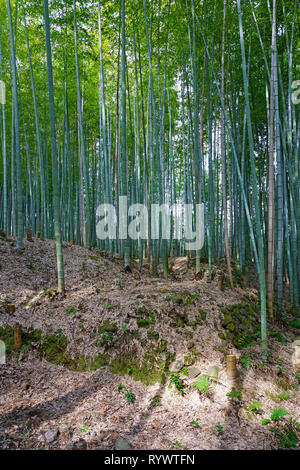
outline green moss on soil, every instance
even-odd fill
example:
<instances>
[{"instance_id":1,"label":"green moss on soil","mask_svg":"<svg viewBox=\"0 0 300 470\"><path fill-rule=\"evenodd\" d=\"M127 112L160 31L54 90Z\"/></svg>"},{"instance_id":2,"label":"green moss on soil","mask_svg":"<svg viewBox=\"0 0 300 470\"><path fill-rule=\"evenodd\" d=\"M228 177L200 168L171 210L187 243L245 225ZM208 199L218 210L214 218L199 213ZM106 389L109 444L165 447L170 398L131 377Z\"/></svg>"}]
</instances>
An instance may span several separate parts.
<instances>
[{"instance_id":1,"label":"green moss on soil","mask_svg":"<svg viewBox=\"0 0 300 470\"><path fill-rule=\"evenodd\" d=\"M116 356L111 360L110 354L99 354L93 358L84 357L84 355L72 357L69 351L67 351L67 338L61 333L57 333L53 335L47 334L43 336L41 331L30 328L22 331L22 337L23 345L30 347L32 343L40 343L40 348L46 360L56 365L62 365L72 371L84 372L96 370L107 365L111 371L116 374L123 375L130 373L135 381L140 381L148 385L152 385L165 382L165 372L168 370L170 362L175 358L167 353L167 342L163 340L159 342L157 348L152 352L145 353L142 359L137 358L136 354L130 353L125 356ZM14 331L12 327L8 326L5 328L0 328L0 339L5 342L8 358L14 350ZM158 339L154 334L153 339Z\"/></svg>"},{"instance_id":2,"label":"green moss on soil","mask_svg":"<svg viewBox=\"0 0 300 470\"><path fill-rule=\"evenodd\" d=\"M138 328L149 328L150 324L150 320L143 318L139 318L136 320Z\"/></svg>"},{"instance_id":3,"label":"green moss on soil","mask_svg":"<svg viewBox=\"0 0 300 470\"><path fill-rule=\"evenodd\" d=\"M0 340L1 340L5 343L6 349L6 353L9 358L11 353L14 349L14 332L12 327L8 326L5 328L0 328Z\"/></svg>"},{"instance_id":4,"label":"green moss on soil","mask_svg":"<svg viewBox=\"0 0 300 470\"><path fill-rule=\"evenodd\" d=\"M239 304L228 307L224 307L220 309L222 320L222 326L225 330L225 338L231 341L237 349L242 349L256 343L259 336L260 328L260 317L259 306L255 304ZM222 340L224 335L222 333Z\"/></svg>"},{"instance_id":5,"label":"green moss on soil","mask_svg":"<svg viewBox=\"0 0 300 470\"><path fill-rule=\"evenodd\" d=\"M133 353L129 353L126 357L122 356L117 356L110 362L109 368L112 373L120 375L130 374L134 380L142 382L148 385L153 385L157 383L165 383L166 378L164 373L169 369L169 364L172 358L170 355L165 361L160 356L146 352L142 359L138 358Z\"/></svg>"},{"instance_id":6,"label":"green moss on soil","mask_svg":"<svg viewBox=\"0 0 300 470\"><path fill-rule=\"evenodd\" d=\"M200 316L203 321L207 320L206 319L207 314L204 310L200 309L198 310L200 315Z\"/></svg>"},{"instance_id":7,"label":"green moss on soil","mask_svg":"<svg viewBox=\"0 0 300 470\"><path fill-rule=\"evenodd\" d=\"M159 338L159 333L155 331L149 331L147 332L147 336L151 341L151 339L158 340Z\"/></svg>"}]
</instances>

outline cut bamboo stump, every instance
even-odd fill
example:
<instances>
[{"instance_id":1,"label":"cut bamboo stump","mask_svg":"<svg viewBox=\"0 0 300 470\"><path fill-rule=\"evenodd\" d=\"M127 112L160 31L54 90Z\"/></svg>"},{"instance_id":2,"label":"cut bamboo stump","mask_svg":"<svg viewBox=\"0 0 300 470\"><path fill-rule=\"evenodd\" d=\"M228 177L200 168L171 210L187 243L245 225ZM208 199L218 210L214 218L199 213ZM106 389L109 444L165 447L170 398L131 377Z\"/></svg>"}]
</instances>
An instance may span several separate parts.
<instances>
[{"instance_id":1,"label":"cut bamboo stump","mask_svg":"<svg viewBox=\"0 0 300 470\"><path fill-rule=\"evenodd\" d=\"M7 309L8 313L12 313L12 315L15 311L15 305L13 304L7 304Z\"/></svg>"},{"instance_id":2,"label":"cut bamboo stump","mask_svg":"<svg viewBox=\"0 0 300 470\"><path fill-rule=\"evenodd\" d=\"M21 348L22 344L22 336L21 325L17 324L16 325L14 331L14 348L19 350Z\"/></svg>"},{"instance_id":3,"label":"cut bamboo stump","mask_svg":"<svg viewBox=\"0 0 300 470\"><path fill-rule=\"evenodd\" d=\"M40 232L39 230L36 234L36 238L39 239L40 239Z\"/></svg>"},{"instance_id":4,"label":"cut bamboo stump","mask_svg":"<svg viewBox=\"0 0 300 470\"><path fill-rule=\"evenodd\" d=\"M234 379L238 376L236 364L236 356L232 355L228 355L227 358L226 369L226 373L229 378Z\"/></svg>"},{"instance_id":5,"label":"cut bamboo stump","mask_svg":"<svg viewBox=\"0 0 300 470\"><path fill-rule=\"evenodd\" d=\"M28 229L26 229L27 237L27 241L32 242L33 242L32 235L31 236L31 231L28 227Z\"/></svg>"}]
</instances>

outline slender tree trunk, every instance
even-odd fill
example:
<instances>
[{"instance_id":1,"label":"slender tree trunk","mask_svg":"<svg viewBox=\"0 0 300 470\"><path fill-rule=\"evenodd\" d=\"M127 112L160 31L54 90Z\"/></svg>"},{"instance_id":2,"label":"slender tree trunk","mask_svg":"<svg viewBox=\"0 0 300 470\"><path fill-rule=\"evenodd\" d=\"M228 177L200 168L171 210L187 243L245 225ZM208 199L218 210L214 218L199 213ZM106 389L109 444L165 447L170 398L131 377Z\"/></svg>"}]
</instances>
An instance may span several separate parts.
<instances>
[{"instance_id":1,"label":"slender tree trunk","mask_svg":"<svg viewBox=\"0 0 300 470\"><path fill-rule=\"evenodd\" d=\"M223 205L224 225L225 245L225 249L227 265L228 272L231 289L234 289L232 277L231 263L229 246L228 239L228 232L227 209L226 180L226 171L225 148L225 128L224 115L225 114L221 113L221 149L222 171L222 189ZM225 47L225 36L226 14L226 0L224 0L223 20L222 43L221 73L221 93L223 101L224 99L224 63L225 59L224 55Z\"/></svg>"},{"instance_id":2,"label":"slender tree trunk","mask_svg":"<svg viewBox=\"0 0 300 470\"><path fill-rule=\"evenodd\" d=\"M54 221L56 245L58 281L58 292L64 292L64 269L62 247L61 222L60 213L59 195L58 172L57 150L56 141L56 130L55 115L54 94L52 61L49 14L48 0L43 0L44 10L44 21L46 41L47 63L48 88L49 100L50 123L51 139L52 180L53 200Z\"/></svg>"},{"instance_id":3,"label":"slender tree trunk","mask_svg":"<svg viewBox=\"0 0 300 470\"><path fill-rule=\"evenodd\" d=\"M13 91L14 113L15 140L16 144L16 169L17 191L17 195L16 199L17 205L16 212L17 210L17 251L23 250L23 239L22 241L23 233L23 189L22 178L21 157L20 136L19 121L19 105L18 100L17 77L16 57L15 50L15 46L12 21L10 0L6 0L7 2L9 25L11 47L12 65L12 77Z\"/></svg>"}]
</instances>

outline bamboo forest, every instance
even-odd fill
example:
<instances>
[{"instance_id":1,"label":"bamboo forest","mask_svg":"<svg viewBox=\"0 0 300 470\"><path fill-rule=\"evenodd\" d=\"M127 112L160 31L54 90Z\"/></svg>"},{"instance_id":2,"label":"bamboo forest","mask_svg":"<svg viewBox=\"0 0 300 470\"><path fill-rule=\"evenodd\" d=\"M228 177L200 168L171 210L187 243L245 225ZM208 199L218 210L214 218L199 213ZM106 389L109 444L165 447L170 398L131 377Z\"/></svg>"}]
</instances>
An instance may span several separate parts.
<instances>
[{"instance_id":1,"label":"bamboo forest","mask_svg":"<svg viewBox=\"0 0 300 470\"><path fill-rule=\"evenodd\" d=\"M295 450L300 448L300 7L298 0L0 0L0 450L99 450L106 464L195 463L196 450ZM145 453L142 462L136 455L137 450Z\"/></svg>"}]
</instances>

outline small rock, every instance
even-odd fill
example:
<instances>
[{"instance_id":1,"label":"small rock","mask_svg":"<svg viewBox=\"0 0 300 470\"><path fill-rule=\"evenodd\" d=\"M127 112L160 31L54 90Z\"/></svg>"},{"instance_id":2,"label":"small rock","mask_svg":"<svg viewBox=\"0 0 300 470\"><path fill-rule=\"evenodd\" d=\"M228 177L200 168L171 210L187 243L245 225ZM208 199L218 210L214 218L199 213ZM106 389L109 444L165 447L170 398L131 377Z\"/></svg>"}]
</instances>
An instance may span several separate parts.
<instances>
[{"instance_id":1,"label":"small rock","mask_svg":"<svg viewBox=\"0 0 300 470\"><path fill-rule=\"evenodd\" d=\"M113 333L117 331L117 327L111 326L107 326L106 328L105 326L105 331L107 332L111 332Z\"/></svg>"},{"instance_id":2,"label":"small rock","mask_svg":"<svg viewBox=\"0 0 300 470\"><path fill-rule=\"evenodd\" d=\"M51 443L57 439L59 432L59 430L57 429L53 429L45 432L44 436L46 440L47 443Z\"/></svg>"},{"instance_id":3,"label":"small rock","mask_svg":"<svg viewBox=\"0 0 300 470\"><path fill-rule=\"evenodd\" d=\"M188 375L189 379L193 379L200 375L201 373L202 372L198 369L194 367L189 367L188 370Z\"/></svg>"},{"instance_id":4,"label":"small rock","mask_svg":"<svg viewBox=\"0 0 300 470\"><path fill-rule=\"evenodd\" d=\"M86 450L87 448L87 444L85 440L81 438L79 440L73 443L73 449L76 450Z\"/></svg>"},{"instance_id":5,"label":"small rock","mask_svg":"<svg viewBox=\"0 0 300 470\"><path fill-rule=\"evenodd\" d=\"M177 360L172 368L175 370L179 370L183 368L185 364L184 359L181 359Z\"/></svg>"},{"instance_id":6,"label":"small rock","mask_svg":"<svg viewBox=\"0 0 300 470\"><path fill-rule=\"evenodd\" d=\"M210 366L208 369L207 373L208 377L214 379L214 380L218 380L219 370L217 366Z\"/></svg>"},{"instance_id":7,"label":"small rock","mask_svg":"<svg viewBox=\"0 0 300 470\"><path fill-rule=\"evenodd\" d=\"M190 341L187 346L187 347L189 350L193 348L194 348L195 344L193 341Z\"/></svg>"},{"instance_id":8,"label":"small rock","mask_svg":"<svg viewBox=\"0 0 300 470\"><path fill-rule=\"evenodd\" d=\"M119 437L116 441L115 445L115 449L118 450L131 450L132 448L131 444L125 439L121 437Z\"/></svg>"}]
</instances>

